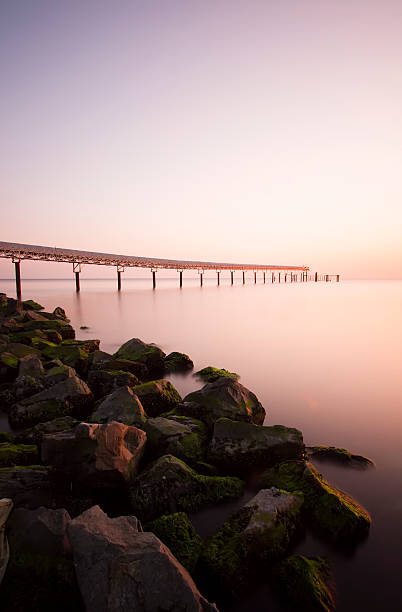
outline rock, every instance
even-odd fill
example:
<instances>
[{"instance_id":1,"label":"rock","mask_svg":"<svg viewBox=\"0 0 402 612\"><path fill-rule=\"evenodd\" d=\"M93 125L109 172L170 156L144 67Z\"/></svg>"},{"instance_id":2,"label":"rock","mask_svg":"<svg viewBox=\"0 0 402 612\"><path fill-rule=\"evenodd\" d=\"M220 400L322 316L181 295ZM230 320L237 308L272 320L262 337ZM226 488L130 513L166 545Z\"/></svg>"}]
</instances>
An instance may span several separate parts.
<instances>
[{"instance_id":1,"label":"rock","mask_svg":"<svg viewBox=\"0 0 402 612\"><path fill-rule=\"evenodd\" d=\"M72 376L54 385L49 388L18 403L11 410L9 416L10 423L14 426L27 426L51 420L58 417L71 414L76 415L81 415L87 413L93 402L93 395L87 384L76 376Z\"/></svg>"},{"instance_id":2,"label":"rock","mask_svg":"<svg viewBox=\"0 0 402 612\"><path fill-rule=\"evenodd\" d=\"M331 591L333 588L331 574L328 562L321 557L305 557L301 555L293 555L280 563L274 574L276 581L275 586L284 602L293 608L309 612L333 612L335 609L335 602Z\"/></svg>"},{"instance_id":3,"label":"rock","mask_svg":"<svg viewBox=\"0 0 402 612\"><path fill-rule=\"evenodd\" d=\"M144 451L146 435L142 430L119 423L114 422L103 425L97 424L80 423L75 429L42 435L41 454L43 463L52 466L72 480L92 488L111 488L121 486L132 479L137 472L139 463Z\"/></svg>"},{"instance_id":4,"label":"rock","mask_svg":"<svg viewBox=\"0 0 402 612\"><path fill-rule=\"evenodd\" d=\"M107 395L92 414L90 420L95 423L106 423L114 421L120 422L129 425L133 425L142 429L146 421L146 416L142 405L137 396L130 387L124 386L119 388L111 394Z\"/></svg>"},{"instance_id":5,"label":"rock","mask_svg":"<svg viewBox=\"0 0 402 612\"><path fill-rule=\"evenodd\" d=\"M71 430L79 424L79 421L69 416L64 416L50 421L38 424L32 428L19 432L16 436L16 442L20 443L41 445L43 435L60 431Z\"/></svg>"},{"instance_id":6,"label":"rock","mask_svg":"<svg viewBox=\"0 0 402 612\"><path fill-rule=\"evenodd\" d=\"M60 344L63 340L62 335L56 330L48 329L43 330L43 332L47 340L55 344Z\"/></svg>"},{"instance_id":7,"label":"rock","mask_svg":"<svg viewBox=\"0 0 402 612\"><path fill-rule=\"evenodd\" d=\"M249 583L250 579L257 574L266 570L267 565L281 557L287 549L296 531L303 499L302 494L291 494L273 487L269 489L263 489L247 504L232 516L215 535L207 539L200 557L200 571L204 580L209 584L212 592L222 592L228 595L238 595Z\"/></svg>"},{"instance_id":8,"label":"rock","mask_svg":"<svg viewBox=\"0 0 402 612\"><path fill-rule=\"evenodd\" d=\"M318 459L322 461L328 461L351 467L359 468L363 469L375 466L374 462L369 458L359 455L353 454L348 450L331 446L315 446L311 447L307 447L306 449L310 458L314 459Z\"/></svg>"},{"instance_id":9,"label":"rock","mask_svg":"<svg viewBox=\"0 0 402 612\"><path fill-rule=\"evenodd\" d=\"M66 321L56 318L52 320L49 317L48 313L41 313L43 316L47 315L43 321L34 320L23 322L23 330L27 331L32 330L54 330L58 331L64 340L69 340L75 338L75 330Z\"/></svg>"},{"instance_id":10,"label":"rock","mask_svg":"<svg viewBox=\"0 0 402 612\"><path fill-rule=\"evenodd\" d=\"M39 378L27 375L25 376L18 376L15 380L13 384L13 393L15 398L14 402L19 402L29 397L39 393L44 390L44 386L42 380Z\"/></svg>"},{"instance_id":11,"label":"rock","mask_svg":"<svg viewBox=\"0 0 402 612\"><path fill-rule=\"evenodd\" d=\"M239 383L231 379L219 377L215 382L206 384L202 389L191 393L184 398L183 402L180 406L180 411L185 414L200 419L212 428L214 423L220 418L224 417L229 419L262 425L266 414L263 407L254 394Z\"/></svg>"},{"instance_id":12,"label":"rock","mask_svg":"<svg viewBox=\"0 0 402 612\"><path fill-rule=\"evenodd\" d=\"M174 611L187 612L209 612L216 611L216 607L208 603L202 596L187 572L153 533L139 533L136 517L127 516L110 519L96 506L72 521L67 528L72 547L78 582L87 612L119 612L123 609L138 610L142 612Z\"/></svg>"},{"instance_id":13,"label":"rock","mask_svg":"<svg viewBox=\"0 0 402 612\"><path fill-rule=\"evenodd\" d=\"M78 586L76 580L70 545L67 534L67 525L71 519L66 510L41 507L35 510L20 508L14 511L8 523L8 534L10 545L10 560L2 591L2 604L5 603L6 609L21 610L82 610Z\"/></svg>"},{"instance_id":14,"label":"rock","mask_svg":"<svg viewBox=\"0 0 402 612\"><path fill-rule=\"evenodd\" d=\"M139 385L135 386L135 392L142 404L146 413L150 417L156 417L177 407L181 401L181 397L173 385L169 381L162 379L158 380L152 381Z\"/></svg>"},{"instance_id":15,"label":"rock","mask_svg":"<svg viewBox=\"0 0 402 612\"><path fill-rule=\"evenodd\" d=\"M175 351L166 356L164 361L165 371L168 372L183 372L194 369L194 364L188 355Z\"/></svg>"},{"instance_id":16,"label":"rock","mask_svg":"<svg viewBox=\"0 0 402 612\"><path fill-rule=\"evenodd\" d=\"M95 369L100 369L116 371L122 371L131 373L135 376L140 380L148 377L148 369L144 363L137 362L126 359L118 358L114 358L111 356L107 361L103 361L95 360L92 363L92 367Z\"/></svg>"},{"instance_id":17,"label":"rock","mask_svg":"<svg viewBox=\"0 0 402 612\"><path fill-rule=\"evenodd\" d=\"M182 461L171 455L165 455L154 462L134 480L130 489L130 497L133 510L144 521L152 520L164 514L174 513L179 511L190 512L197 510L203 506L238 497L243 493L244 482L234 477L211 477L198 474Z\"/></svg>"},{"instance_id":18,"label":"rock","mask_svg":"<svg viewBox=\"0 0 402 612\"><path fill-rule=\"evenodd\" d=\"M56 307L53 311L52 315L53 314L56 317L64 320L68 322L69 320L66 315L65 310L61 307Z\"/></svg>"},{"instance_id":19,"label":"rock","mask_svg":"<svg viewBox=\"0 0 402 612\"><path fill-rule=\"evenodd\" d=\"M73 346L78 347L83 350L88 354L92 353L99 350L100 341L99 339L83 340L68 339L63 342L63 346Z\"/></svg>"},{"instance_id":20,"label":"rock","mask_svg":"<svg viewBox=\"0 0 402 612\"><path fill-rule=\"evenodd\" d=\"M144 427L147 434L147 456L154 459L165 454L171 454L188 463L193 466L199 462L205 459L207 439L207 431L206 427L202 422L184 417L184 421L180 422L181 421L160 417L148 419Z\"/></svg>"},{"instance_id":21,"label":"rock","mask_svg":"<svg viewBox=\"0 0 402 612\"><path fill-rule=\"evenodd\" d=\"M27 311L31 310L36 311L44 310L44 307L38 303L32 300L26 300L22 302L23 310Z\"/></svg>"},{"instance_id":22,"label":"rock","mask_svg":"<svg viewBox=\"0 0 402 612\"><path fill-rule=\"evenodd\" d=\"M14 466L18 465L20 466L24 465L26 466L38 463L38 449L36 445L16 444L9 442L0 443L0 467Z\"/></svg>"},{"instance_id":23,"label":"rock","mask_svg":"<svg viewBox=\"0 0 402 612\"><path fill-rule=\"evenodd\" d=\"M20 359L19 364L18 377L29 376L35 378L41 378L44 373L44 369L41 361L37 354L30 354Z\"/></svg>"},{"instance_id":24,"label":"rock","mask_svg":"<svg viewBox=\"0 0 402 612\"><path fill-rule=\"evenodd\" d=\"M9 547L8 542L5 531L6 527L6 523L10 513L13 507L13 503L11 499L4 498L0 500L0 586L1 584L8 564L9 558Z\"/></svg>"},{"instance_id":25,"label":"rock","mask_svg":"<svg viewBox=\"0 0 402 612\"><path fill-rule=\"evenodd\" d=\"M80 375L85 376L88 369L88 353L82 346L74 344L67 344L63 342L60 344L48 347L42 349L43 354L50 360L59 359L62 363L75 369Z\"/></svg>"},{"instance_id":26,"label":"rock","mask_svg":"<svg viewBox=\"0 0 402 612\"><path fill-rule=\"evenodd\" d=\"M148 370L150 376L158 376L162 374L164 370L164 363L165 353L158 347L152 344L147 344L137 338L133 338L122 345L114 355L116 357L138 362L145 364Z\"/></svg>"},{"instance_id":27,"label":"rock","mask_svg":"<svg viewBox=\"0 0 402 612\"><path fill-rule=\"evenodd\" d=\"M194 374L206 382L213 382L221 378L230 378L236 381L241 377L237 373L231 372L225 369L219 369L211 366L207 366Z\"/></svg>"},{"instance_id":28,"label":"rock","mask_svg":"<svg viewBox=\"0 0 402 612\"><path fill-rule=\"evenodd\" d=\"M42 382L46 388L52 387L52 386L69 378L76 376L76 371L72 368L59 362L60 363L51 368L47 370Z\"/></svg>"},{"instance_id":29,"label":"rock","mask_svg":"<svg viewBox=\"0 0 402 612\"><path fill-rule=\"evenodd\" d=\"M371 519L367 511L352 498L343 492L330 485L315 468L312 464L301 461L289 461L280 463L263 473L261 480L261 486L275 486L288 491L300 491L304 494L306 512L314 528L330 540L344 546L352 546L361 540L367 537L371 523Z\"/></svg>"},{"instance_id":30,"label":"rock","mask_svg":"<svg viewBox=\"0 0 402 612\"><path fill-rule=\"evenodd\" d=\"M31 330L27 331L20 331L13 333L9 334L9 341L11 342L20 343L28 345L32 345L34 339L40 338L44 339L48 339L47 335L45 331L39 330Z\"/></svg>"},{"instance_id":31,"label":"rock","mask_svg":"<svg viewBox=\"0 0 402 612\"><path fill-rule=\"evenodd\" d=\"M26 344L10 342L6 348L6 352L10 354L11 353L15 358L21 359L29 355L35 355L40 357L40 351L33 347L25 345Z\"/></svg>"},{"instance_id":32,"label":"rock","mask_svg":"<svg viewBox=\"0 0 402 612\"><path fill-rule=\"evenodd\" d=\"M5 432L0 430L0 443L7 442L13 442L14 438L14 436L8 432Z\"/></svg>"},{"instance_id":33,"label":"rock","mask_svg":"<svg viewBox=\"0 0 402 612\"><path fill-rule=\"evenodd\" d=\"M123 386L134 387L139 384L138 378L129 372L115 370L97 370L91 369L88 378L88 383L94 394L96 399L102 398L112 393Z\"/></svg>"},{"instance_id":34,"label":"rock","mask_svg":"<svg viewBox=\"0 0 402 612\"><path fill-rule=\"evenodd\" d=\"M20 466L16 467L10 467L0 468L0 498L6 497L13 499L14 503L16 507L36 508L43 505L49 507L52 503L52 494L48 474L48 468L41 466L35 466L23 467Z\"/></svg>"},{"instance_id":35,"label":"rock","mask_svg":"<svg viewBox=\"0 0 402 612\"><path fill-rule=\"evenodd\" d=\"M261 467L267 467L281 461L289 459L303 459L304 449L303 436L299 430L278 425L272 426L262 426L226 419L219 419L214 426L213 434L208 453L208 461L227 473L236 473L241 474L248 473L253 469Z\"/></svg>"},{"instance_id":36,"label":"rock","mask_svg":"<svg viewBox=\"0 0 402 612\"><path fill-rule=\"evenodd\" d=\"M90 366L95 368L104 369L104 364L105 364L113 359L112 355L103 351L99 350L96 350L90 354L89 358Z\"/></svg>"},{"instance_id":37,"label":"rock","mask_svg":"<svg viewBox=\"0 0 402 612\"><path fill-rule=\"evenodd\" d=\"M145 531L150 531L156 535L169 549L180 563L191 573L194 571L202 546L202 541L185 512L179 512L168 515L164 515L153 521L146 524L144 528Z\"/></svg>"}]
</instances>

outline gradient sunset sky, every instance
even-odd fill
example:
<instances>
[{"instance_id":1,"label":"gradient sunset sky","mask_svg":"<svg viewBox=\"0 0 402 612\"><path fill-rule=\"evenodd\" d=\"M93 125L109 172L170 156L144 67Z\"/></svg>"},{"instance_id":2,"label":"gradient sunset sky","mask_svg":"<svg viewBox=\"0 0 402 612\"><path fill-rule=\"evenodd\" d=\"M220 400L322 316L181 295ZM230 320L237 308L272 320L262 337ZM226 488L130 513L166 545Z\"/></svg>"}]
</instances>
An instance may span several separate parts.
<instances>
[{"instance_id":1,"label":"gradient sunset sky","mask_svg":"<svg viewBox=\"0 0 402 612\"><path fill-rule=\"evenodd\" d=\"M308 265L321 272L338 273L347 278L402 278L402 2L398 0L280 0L121 0L5 0L0 3L1 121L0 155L2 208L0 240L143 256L273 264ZM37 277L71 275L64 266L23 263L23 274ZM0 278L12 277L14 269L9 261L0 259ZM104 275L105 269L92 268L87 275Z\"/></svg>"}]
</instances>

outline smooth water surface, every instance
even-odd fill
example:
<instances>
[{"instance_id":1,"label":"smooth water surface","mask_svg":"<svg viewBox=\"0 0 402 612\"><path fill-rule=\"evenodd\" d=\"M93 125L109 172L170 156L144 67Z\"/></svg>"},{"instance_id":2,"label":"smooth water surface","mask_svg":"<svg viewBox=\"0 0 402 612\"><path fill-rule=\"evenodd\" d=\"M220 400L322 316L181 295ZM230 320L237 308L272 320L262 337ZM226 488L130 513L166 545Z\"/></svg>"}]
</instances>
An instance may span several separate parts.
<instances>
[{"instance_id":1,"label":"smooth water surface","mask_svg":"<svg viewBox=\"0 0 402 612\"><path fill-rule=\"evenodd\" d=\"M210 364L240 373L243 384L255 392L267 411L266 424L281 424L302 429L306 445L326 444L344 447L374 459L376 470L360 471L321 463L316 466L334 484L351 494L368 509L374 520L370 536L352 555L346 556L309 535L297 548L307 554L323 554L332 561L337 587L337 610L344 612L360 610L370 611L402 609L400 574L402 560L402 281L352 281L324 283L255 283L229 285L226 278L218 288L214 279L206 277L202 289L195 278L179 290L177 279L160 281L154 292L146 280L123 280L123 290L117 293L115 280L81 280L81 294L75 294L72 280L23 280L23 299L36 299L48 309L63 305L80 339L101 338L101 349L111 352L132 336L148 342L155 342L167 353L175 349L191 355L197 369ZM268 591L262 588L232 610L281 610ZM201 385L192 375L174 378L174 384L183 395ZM15 296L14 281L0 281L0 291ZM79 330L84 324L89 330Z\"/></svg>"}]
</instances>

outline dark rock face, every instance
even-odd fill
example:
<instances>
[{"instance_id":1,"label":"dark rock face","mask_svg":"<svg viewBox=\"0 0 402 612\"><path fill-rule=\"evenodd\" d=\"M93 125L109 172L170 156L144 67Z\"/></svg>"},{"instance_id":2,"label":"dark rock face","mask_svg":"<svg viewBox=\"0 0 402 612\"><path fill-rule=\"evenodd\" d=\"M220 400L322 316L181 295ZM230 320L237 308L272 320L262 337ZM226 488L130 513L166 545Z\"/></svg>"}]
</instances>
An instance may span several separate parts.
<instances>
[{"instance_id":1,"label":"dark rock face","mask_svg":"<svg viewBox=\"0 0 402 612\"><path fill-rule=\"evenodd\" d=\"M31 354L32 355L27 355L21 359L20 358L18 376L20 377L25 376L29 376L35 378L40 378L44 373L44 369L42 363L40 359L37 355Z\"/></svg>"},{"instance_id":2,"label":"dark rock face","mask_svg":"<svg viewBox=\"0 0 402 612\"><path fill-rule=\"evenodd\" d=\"M134 477L138 469L139 463L145 448L146 434L142 430L119 423L113 422L106 425L81 423L73 430L68 430L42 436L41 452L42 460L45 464L53 466L60 472L75 481L93 488L111 488L121 486Z\"/></svg>"},{"instance_id":3,"label":"dark rock face","mask_svg":"<svg viewBox=\"0 0 402 612\"><path fill-rule=\"evenodd\" d=\"M134 480L130 489L130 497L133 510L143 521L152 520L163 514L168 514L180 511L188 512L196 510L205 505L217 503L221 501L239 497L243 491L244 483L237 478L229 477L216 477L200 475L182 461L171 455L165 455L154 462Z\"/></svg>"},{"instance_id":4,"label":"dark rock face","mask_svg":"<svg viewBox=\"0 0 402 612\"><path fill-rule=\"evenodd\" d=\"M37 554L46 555L53 557L71 557L71 548L67 536L67 524L71 520L68 512L64 509L52 509L40 507L34 510L22 508L17 508L13 513L8 523L9 539L13 553L28 552L33 556Z\"/></svg>"},{"instance_id":5,"label":"dark rock face","mask_svg":"<svg viewBox=\"0 0 402 612\"><path fill-rule=\"evenodd\" d=\"M93 369L89 371L88 379L88 383L95 396L96 400L102 398L112 393L121 387L125 386L130 387L134 387L138 385L139 381L137 377L129 372L125 371L111 370L99 370Z\"/></svg>"},{"instance_id":6,"label":"dark rock face","mask_svg":"<svg viewBox=\"0 0 402 612\"><path fill-rule=\"evenodd\" d=\"M108 518L96 505L69 523L68 532L72 547L79 586L87 612L122 612L122 602L129 602L130 609L145 612L158 612L162 610L169 612L203 612L216 611L216 607L203 598L188 573L153 533L138 533L138 523L135 517Z\"/></svg>"},{"instance_id":7,"label":"dark rock face","mask_svg":"<svg viewBox=\"0 0 402 612\"><path fill-rule=\"evenodd\" d=\"M298 525L300 510L303 503L303 496L299 494L291 494L275 488L261 490L249 503L231 517L215 535L209 538L206 542L200 558L200 570L205 580L210 586L211 591L221 591L230 595L235 595L241 592L247 585L252 576L259 573L267 563L271 563L281 557L287 549Z\"/></svg>"},{"instance_id":8,"label":"dark rock face","mask_svg":"<svg viewBox=\"0 0 402 612\"><path fill-rule=\"evenodd\" d=\"M38 464L38 449L36 445L19 444L15 444L11 442L0 443L0 467L29 465Z\"/></svg>"},{"instance_id":9,"label":"dark rock face","mask_svg":"<svg viewBox=\"0 0 402 612\"><path fill-rule=\"evenodd\" d=\"M351 452L343 448L339 448L331 446L315 446L313 447L307 447L307 451L310 458L336 463L342 465L360 469L366 469L375 466L374 462L370 459L361 455L352 454Z\"/></svg>"},{"instance_id":10,"label":"dark rock face","mask_svg":"<svg viewBox=\"0 0 402 612\"><path fill-rule=\"evenodd\" d=\"M158 380L152 381L136 386L134 390L144 408L144 409L148 417L156 417L177 407L181 401L181 397L173 385L169 381L162 379Z\"/></svg>"},{"instance_id":11,"label":"dark rock face","mask_svg":"<svg viewBox=\"0 0 402 612\"><path fill-rule=\"evenodd\" d=\"M106 361L99 361L99 358L93 361L93 369L100 369L116 371L128 372L134 375L140 380L146 379L148 376L148 370L145 364L143 363L121 358L114 358L112 356Z\"/></svg>"},{"instance_id":12,"label":"dark rock face","mask_svg":"<svg viewBox=\"0 0 402 612\"><path fill-rule=\"evenodd\" d=\"M15 440L17 443L36 444L40 446L43 435L73 429L79 424L79 421L69 416L64 416L53 420L38 424L32 428L24 430L18 433Z\"/></svg>"},{"instance_id":13,"label":"dark rock face","mask_svg":"<svg viewBox=\"0 0 402 612\"><path fill-rule=\"evenodd\" d=\"M48 475L49 471L46 467L38 466L31 466L29 467L10 467L0 468L0 498L12 498L15 506L33 509L42 506L52 506L52 493Z\"/></svg>"},{"instance_id":14,"label":"dark rock face","mask_svg":"<svg viewBox=\"0 0 402 612\"><path fill-rule=\"evenodd\" d=\"M359 541L367 537L371 523L371 519L367 511L352 498L334 487L324 480L321 474L314 468L312 464L301 461L288 461L277 464L263 473L261 480L261 486L275 486L288 491L301 491L304 496L305 510L314 528L330 540L343 546L352 547Z\"/></svg>"},{"instance_id":15,"label":"dark rock face","mask_svg":"<svg viewBox=\"0 0 402 612\"><path fill-rule=\"evenodd\" d=\"M152 344L147 344L137 338L133 338L122 345L115 354L114 357L121 359L120 358L142 363L146 365L150 377L151 376L160 376L164 370L164 363L165 353L158 347Z\"/></svg>"},{"instance_id":16,"label":"dark rock face","mask_svg":"<svg viewBox=\"0 0 402 612\"><path fill-rule=\"evenodd\" d=\"M66 414L83 414L89 409L93 401L93 395L87 384L76 376L72 376L64 380L37 394L30 396L14 406L11 411L9 417L10 421L13 426L25 426L34 425L40 422L50 420Z\"/></svg>"},{"instance_id":17,"label":"dark rock face","mask_svg":"<svg viewBox=\"0 0 402 612\"><path fill-rule=\"evenodd\" d=\"M266 414L264 408L253 393L239 383L229 378L221 377L212 383L208 383L201 389L190 394L185 397L180 409L183 413L201 420L205 422L211 429L216 420L224 417L233 420L240 421L262 425Z\"/></svg>"},{"instance_id":18,"label":"dark rock face","mask_svg":"<svg viewBox=\"0 0 402 612\"><path fill-rule=\"evenodd\" d=\"M207 438L207 430L205 425L201 422L194 419L183 417L183 420L159 417L148 419L144 427L147 434L147 456L154 459L165 454L171 454L192 465L205 459Z\"/></svg>"},{"instance_id":19,"label":"dark rock face","mask_svg":"<svg viewBox=\"0 0 402 612\"><path fill-rule=\"evenodd\" d=\"M141 428L145 425L146 417L143 407L137 396L130 387L123 386L105 397L98 406L91 416L91 421L97 423L106 423L114 421L120 422L129 425L133 425Z\"/></svg>"},{"instance_id":20,"label":"dark rock face","mask_svg":"<svg viewBox=\"0 0 402 612\"><path fill-rule=\"evenodd\" d=\"M277 462L289 459L303 459L304 447L302 434L299 430L278 425L267 427L226 419L219 419L215 424L208 454L208 460L221 469L231 473L247 473L250 469L272 465Z\"/></svg>"},{"instance_id":21,"label":"dark rock face","mask_svg":"<svg viewBox=\"0 0 402 612\"><path fill-rule=\"evenodd\" d=\"M222 377L231 378L236 381L241 377L237 373L231 372L225 369L220 369L212 366L208 366L198 371L194 374L206 382L213 382L217 380Z\"/></svg>"},{"instance_id":22,"label":"dark rock face","mask_svg":"<svg viewBox=\"0 0 402 612\"><path fill-rule=\"evenodd\" d=\"M174 351L167 355L164 361L165 371L168 372L183 372L191 370L194 368L194 364L188 355L178 352Z\"/></svg>"}]
</instances>

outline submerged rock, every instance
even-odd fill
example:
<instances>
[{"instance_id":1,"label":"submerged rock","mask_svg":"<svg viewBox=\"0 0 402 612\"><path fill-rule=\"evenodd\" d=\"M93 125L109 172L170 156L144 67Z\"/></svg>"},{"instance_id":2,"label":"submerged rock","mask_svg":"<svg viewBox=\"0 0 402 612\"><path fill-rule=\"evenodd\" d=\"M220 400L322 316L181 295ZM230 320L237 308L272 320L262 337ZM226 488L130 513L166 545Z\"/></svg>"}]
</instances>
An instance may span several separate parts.
<instances>
[{"instance_id":1,"label":"submerged rock","mask_svg":"<svg viewBox=\"0 0 402 612\"><path fill-rule=\"evenodd\" d=\"M233 477L216 477L200 475L179 459L171 455L165 455L154 462L134 480L130 489L130 497L133 510L144 521L151 520L159 516L180 511L188 512L196 510L203 506L238 497L242 494L244 485L242 481Z\"/></svg>"},{"instance_id":2,"label":"submerged rock","mask_svg":"<svg viewBox=\"0 0 402 612\"><path fill-rule=\"evenodd\" d=\"M266 467L282 460L303 458L304 449L303 436L299 430L278 425L267 427L226 419L219 419L214 426L213 434L208 453L208 460L213 464L230 473L248 473L252 468Z\"/></svg>"},{"instance_id":3,"label":"submerged rock","mask_svg":"<svg viewBox=\"0 0 402 612\"><path fill-rule=\"evenodd\" d=\"M41 456L43 462L56 468L60 472L75 481L93 488L106 488L122 486L133 478L137 472L139 463L144 451L146 438L145 432L134 427L130 427L121 423L113 422L104 425L96 424L81 423L74 429L43 435L41 447Z\"/></svg>"},{"instance_id":4,"label":"submerged rock","mask_svg":"<svg viewBox=\"0 0 402 612\"><path fill-rule=\"evenodd\" d=\"M206 382L213 382L221 378L230 378L236 381L241 377L237 373L231 372L225 369L220 369L212 366L208 366L198 371L194 374L199 377Z\"/></svg>"},{"instance_id":5,"label":"submerged rock","mask_svg":"<svg viewBox=\"0 0 402 612\"><path fill-rule=\"evenodd\" d=\"M162 374L164 370L164 362L165 354L158 346L151 344L147 344L137 338L133 338L122 345L114 355L114 357L121 359L120 358L142 363L146 365L148 372L150 376L158 376Z\"/></svg>"},{"instance_id":6,"label":"submerged rock","mask_svg":"<svg viewBox=\"0 0 402 612\"><path fill-rule=\"evenodd\" d=\"M209 584L213 593L221 591L230 595L239 594L247 585L251 577L257 574L285 553L296 531L303 502L303 496L299 493L292 494L273 487L269 489L263 489L239 511L234 514L215 535L207 539L201 554L199 570L204 581Z\"/></svg>"},{"instance_id":7,"label":"submerged rock","mask_svg":"<svg viewBox=\"0 0 402 612\"><path fill-rule=\"evenodd\" d=\"M331 574L328 562L321 557L307 557L300 555L294 555L282 561L275 571L275 577L276 581L275 586L284 602L296 609L302 610L305 612L333 612L335 609L335 604L332 592L332 581Z\"/></svg>"},{"instance_id":8,"label":"submerged rock","mask_svg":"<svg viewBox=\"0 0 402 612\"><path fill-rule=\"evenodd\" d=\"M138 523L135 517L127 516L110 519L96 505L69 523L68 532L72 547L78 582L87 612L121 612L122 607L145 612L156 612L160 610L187 612L209 612L216 611L216 607L208 602L200 593L188 573L173 556L167 547L152 533L138 533Z\"/></svg>"},{"instance_id":9,"label":"submerged rock","mask_svg":"<svg viewBox=\"0 0 402 612\"><path fill-rule=\"evenodd\" d=\"M97 423L103 423L115 421L123 423L127 425L133 425L140 428L144 426L146 422L146 415L143 407L137 396L129 386L123 386L118 389L104 398L91 416L91 421Z\"/></svg>"},{"instance_id":10,"label":"submerged rock","mask_svg":"<svg viewBox=\"0 0 402 612\"><path fill-rule=\"evenodd\" d=\"M313 446L311 447L307 447L306 449L310 458L324 460L344 465L363 469L375 466L374 462L370 459L361 455L352 454L351 452L345 449L331 446Z\"/></svg>"},{"instance_id":11,"label":"submerged rock","mask_svg":"<svg viewBox=\"0 0 402 612\"><path fill-rule=\"evenodd\" d=\"M212 428L215 422L220 418L224 417L233 420L242 421L259 425L263 424L266 413L263 407L254 394L241 384L227 377L221 377L212 383L207 383L201 390L190 393L184 398L183 403L180 407L180 411L187 415L200 419Z\"/></svg>"},{"instance_id":12,"label":"submerged rock","mask_svg":"<svg viewBox=\"0 0 402 612\"><path fill-rule=\"evenodd\" d=\"M156 417L177 407L182 398L173 385L169 381L162 379L141 384L135 387L135 392L142 404L146 413L150 417Z\"/></svg>"},{"instance_id":13,"label":"submerged rock","mask_svg":"<svg viewBox=\"0 0 402 612\"><path fill-rule=\"evenodd\" d=\"M306 511L314 527L325 536L331 540L347 546L365 538L368 534L371 523L371 519L367 511L348 495L329 484L315 468L312 464L301 461L286 461L278 464L264 473L261 479L262 486L275 486L288 491L301 491L304 495Z\"/></svg>"},{"instance_id":14,"label":"submerged rock","mask_svg":"<svg viewBox=\"0 0 402 612\"><path fill-rule=\"evenodd\" d=\"M183 372L191 370L194 368L194 364L188 355L175 351L165 357L164 364L166 372Z\"/></svg>"}]
</instances>

